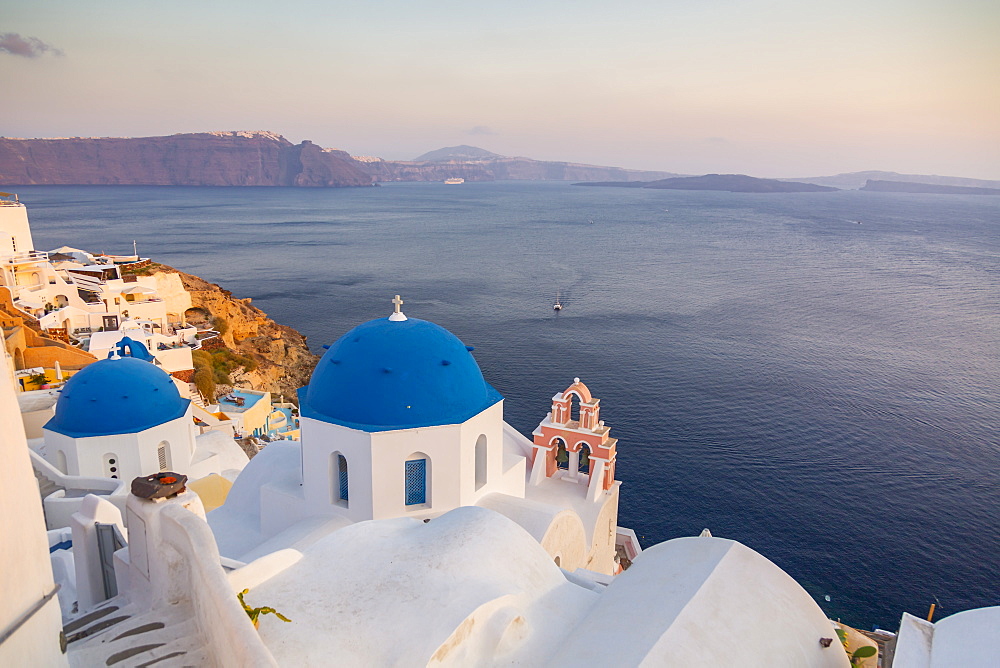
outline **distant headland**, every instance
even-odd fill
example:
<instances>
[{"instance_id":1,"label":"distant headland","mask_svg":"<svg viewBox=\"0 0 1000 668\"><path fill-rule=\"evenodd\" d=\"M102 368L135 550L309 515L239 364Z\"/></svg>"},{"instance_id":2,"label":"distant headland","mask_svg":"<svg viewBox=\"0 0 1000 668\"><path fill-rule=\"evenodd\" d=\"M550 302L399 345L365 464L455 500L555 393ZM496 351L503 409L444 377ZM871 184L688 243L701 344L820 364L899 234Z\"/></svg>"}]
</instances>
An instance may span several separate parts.
<instances>
[{"instance_id":1,"label":"distant headland","mask_svg":"<svg viewBox=\"0 0 1000 668\"><path fill-rule=\"evenodd\" d=\"M868 180L860 190L868 191L906 193L941 194L992 195L1000 195L1000 188L974 187L950 185L940 185L923 183L900 181Z\"/></svg>"},{"instance_id":2,"label":"distant headland","mask_svg":"<svg viewBox=\"0 0 1000 668\"><path fill-rule=\"evenodd\" d=\"M654 189L703 190L751 193L829 192L839 190L838 188L807 183L758 178L737 174L709 174L704 176L671 178L648 182L633 182L629 183L613 182L578 183L573 185L616 187L630 187Z\"/></svg>"}]
</instances>

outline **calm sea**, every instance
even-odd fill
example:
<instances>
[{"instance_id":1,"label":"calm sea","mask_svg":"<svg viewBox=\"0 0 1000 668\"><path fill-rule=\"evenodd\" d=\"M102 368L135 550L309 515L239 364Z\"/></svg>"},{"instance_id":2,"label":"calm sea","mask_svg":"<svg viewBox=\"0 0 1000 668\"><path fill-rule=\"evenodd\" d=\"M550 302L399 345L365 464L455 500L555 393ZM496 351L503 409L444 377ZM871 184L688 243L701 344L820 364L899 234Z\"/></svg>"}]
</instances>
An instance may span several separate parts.
<instances>
[{"instance_id":1,"label":"calm sea","mask_svg":"<svg viewBox=\"0 0 1000 668\"><path fill-rule=\"evenodd\" d=\"M134 238L140 253L221 284L307 335L315 350L362 321L389 314L394 293L403 295L406 314L438 322L473 346L487 379L505 395L507 420L527 435L545 414L551 397L579 376L602 401L602 415L620 441L621 525L635 528L645 545L702 531L741 541L774 561L806 587L828 614L859 626L895 629L903 610L923 616L935 601L940 615L1000 602L1000 198L872 193L746 194L582 188L560 183L397 184L359 189L123 187L23 187L16 189L29 208L36 248L72 247L130 254ZM566 309L551 310L558 294Z\"/></svg>"}]
</instances>

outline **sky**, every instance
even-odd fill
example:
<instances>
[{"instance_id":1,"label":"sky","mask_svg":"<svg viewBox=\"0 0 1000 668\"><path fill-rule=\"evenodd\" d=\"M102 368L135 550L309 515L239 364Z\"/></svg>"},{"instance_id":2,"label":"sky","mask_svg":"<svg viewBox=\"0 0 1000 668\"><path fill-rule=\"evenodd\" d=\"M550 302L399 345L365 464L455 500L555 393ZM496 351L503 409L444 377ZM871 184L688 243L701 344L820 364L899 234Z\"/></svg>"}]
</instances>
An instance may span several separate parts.
<instances>
[{"instance_id":1,"label":"sky","mask_svg":"<svg viewBox=\"0 0 1000 668\"><path fill-rule=\"evenodd\" d=\"M296 143L305 139L360 155L406 160L439 147L469 144L506 155L695 174L715 172L771 177L814 176L873 169L1000 180L1000 1L986 0L655 0L457 2L450 0L286 0L282 2L215 0L3 0L0 15L0 135L11 137L146 136L215 130L273 130Z\"/></svg>"}]
</instances>

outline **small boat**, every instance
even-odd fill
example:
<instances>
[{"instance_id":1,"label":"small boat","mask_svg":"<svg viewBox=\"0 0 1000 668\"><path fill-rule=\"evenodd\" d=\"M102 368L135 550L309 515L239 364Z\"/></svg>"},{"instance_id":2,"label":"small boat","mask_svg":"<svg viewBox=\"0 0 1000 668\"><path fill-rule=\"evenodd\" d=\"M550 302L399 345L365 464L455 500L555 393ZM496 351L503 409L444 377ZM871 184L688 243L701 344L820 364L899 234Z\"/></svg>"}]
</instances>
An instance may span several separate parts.
<instances>
[{"instance_id":1,"label":"small boat","mask_svg":"<svg viewBox=\"0 0 1000 668\"><path fill-rule=\"evenodd\" d=\"M465 179L460 177L454 177L452 178L445 179L444 183L452 185L459 184L463 184L465 181Z\"/></svg>"},{"instance_id":2,"label":"small boat","mask_svg":"<svg viewBox=\"0 0 1000 668\"><path fill-rule=\"evenodd\" d=\"M563 305L561 303L561 294L562 293L558 294L557 295L553 308L554 311L559 311L563 309Z\"/></svg>"}]
</instances>

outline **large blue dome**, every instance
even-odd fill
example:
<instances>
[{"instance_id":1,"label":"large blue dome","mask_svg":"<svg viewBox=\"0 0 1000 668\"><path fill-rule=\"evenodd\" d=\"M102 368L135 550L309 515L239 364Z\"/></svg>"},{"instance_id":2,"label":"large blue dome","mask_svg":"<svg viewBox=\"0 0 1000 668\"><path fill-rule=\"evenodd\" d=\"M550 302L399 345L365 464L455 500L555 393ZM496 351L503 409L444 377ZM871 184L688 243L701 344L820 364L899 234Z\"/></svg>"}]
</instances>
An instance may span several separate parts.
<instances>
[{"instance_id":1,"label":"large blue dome","mask_svg":"<svg viewBox=\"0 0 1000 668\"><path fill-rule=\"evenodd\" d=\"M433 323L417 319L393 320L382 318L355 327L330 347L313 372L309 385L299 391L301 412L303 416L370 432L461 423L501 400L502 396L484 380L481 370L467 347L449 331Z\"/></svg>"},{"instance_id":2,"label":"large blue dome","mask_svg":"<svg viewBox=\"0 0 1000 668\"><path fill-rule=\"evenodd\" d=\"M130 357L103 360L90 364L68 380L56 402L55 415L45 425L46 429L75 438L139 432L183 416L190 401L182 398L169 375L149 362Z\"/></svg>"}]
</instances>

